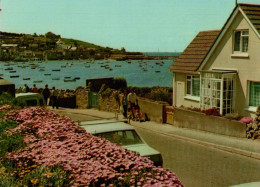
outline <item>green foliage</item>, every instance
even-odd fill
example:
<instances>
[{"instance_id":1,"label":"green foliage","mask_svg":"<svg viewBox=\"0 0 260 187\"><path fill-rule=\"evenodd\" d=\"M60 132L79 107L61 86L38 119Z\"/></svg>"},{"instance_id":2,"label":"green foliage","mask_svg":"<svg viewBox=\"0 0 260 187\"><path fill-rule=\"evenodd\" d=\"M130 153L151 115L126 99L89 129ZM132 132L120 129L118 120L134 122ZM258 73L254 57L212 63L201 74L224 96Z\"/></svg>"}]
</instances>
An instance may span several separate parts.
<instances>
[{"instance_id":1,"label":"green foliage","mask_svg":"<svg viewBox=\"0 0 260 187\"><path fill-rule=\"evenodd\" d=\"M68 173L63 170L62 168L57 166L53 167L41 167L34 165L24 168L16 166L10 170L10 167L6 168L2 165L2 168L0 164L0 186L69 186L69 180Z\"/></svg>"},{"instance_id":2,"label":"green foliage","mask_svg":"<svg viewBox=\"0 0 260 187\"><path fill-rule=\"evenodd\" d=\"M61 41L68 45L73 45L77 44L77 46L80 46L88 48L96 48L94 49L102 48L102 47L97 45L82 41L73 39L62 38Z\"/></svg>"},{"instance_id":3,"label":"green foliage","mask_svg":"<svg viewBox=\"0 0 260 187\"><path fill-rule=\"evenodd\" d=\"M137 95L137 96L141 97L146 98L157 101L161 101L168 102L171 106L172 102L172 88L170 87L136 87L130 87L127 89L133 89Z\"/></svg>"},{"instance_id":4,"label":"green foliage","mask_svg":"<svg viewBox=\"0 0 260 187\"><path fill-rule=\"evenodd\" d=\"M61 167L57 167L57 166L53 168L49 167L38 167L34 170L31 171L23 177L20 183L23 185L21 186L69 186L69 182L68 175Z\"/></svg>"},{"instance_id":5,"label":"green foliage","mask_svg":"<svg viewBox=\"0 0 260 187\"><path fill-rule=\"evenodd\" d=\"M61 36L59 35L57 35L51 32L47 32L45 35L46 38L53 40L61 38Z\"/></svg>"},{"instance_id":6,"label":"green foliage","mask_svg":"<svg viewBox=\"0 0 260 187\"><path fill-rule=\"evenodd\" d=\"M119 77L118 78L114 78L113 81L113 87L111 88L115 89L120 90L118 89L125 90L123 89L127 88L127 82L125 78Z\"/></svg>"},{"instance_id":7,"label":"green foliage","mask_svg":"<svg viewBox=\"0 0 260 187\"><path fill-rule=\"evenodd\" d=\"M11 95L5 92L1 94L0 97L0 106L3 105L7 104L10 105L15 105L16 103L15 98Z\"/></svg>"},{"instance_id":8,"label":"green foliage","mask_svg":"<svg viewBox=\"0 0 260 187\"><path fill-rule=\"evenodd\" d=\"M101 89L100 87L99 94L103 97L108 97L112 95L112 89L107 86L106 84L102 84Z\"/></svg>"},{"instance_id":9,"label":"green foliage","mask_svg":"<svg viewBox=\"0 0 260 187\"><path fill-rule=\"evenodd\" d=\"M241 116L240 117L238 113L229 113L231 114L226 114L224 117L228 119L234 120L238 120L242 117Z\"/></svg>"},{"instance_id":10,"label":"green foliage","mask_svg":"<svg viewBox=\"0 0 260 187\"><path fill-rule=\"evenodd\" d=\"M4 132L7 130L16 127L17 125L16 123L9 121L5 121L7 122L1 122L0 125L0 157L3 157L7 152L11 152L15 150L17 150L24 147L25 145L23 142L23 137L20 133L16 133L11 135L8 135Z\"/></svg>"},{"instance_id":11,"label":"green foliage","mask_svg":"<svg viewBox=\"0 0 260 187\"><path fill-rule=\"evenodd\" d=\"M160 101L167 101L169 96L169 93L167 89L163 88L155 88L153 89L152 89L149 95L149 98L153 100Z\"/></svg>"}]
</instances>

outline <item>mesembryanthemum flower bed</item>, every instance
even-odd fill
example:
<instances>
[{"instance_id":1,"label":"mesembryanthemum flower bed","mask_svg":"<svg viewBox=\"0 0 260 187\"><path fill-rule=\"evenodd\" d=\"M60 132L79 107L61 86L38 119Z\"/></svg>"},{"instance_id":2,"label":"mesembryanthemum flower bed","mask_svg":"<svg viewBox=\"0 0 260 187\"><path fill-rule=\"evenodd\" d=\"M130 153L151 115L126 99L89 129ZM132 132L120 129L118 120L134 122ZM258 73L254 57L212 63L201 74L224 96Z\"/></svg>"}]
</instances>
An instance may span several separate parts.
<instances>
[{"instance_id":1,"label":"mesembryanthemum flower bed","mask_svg":"<svg viewBox=\"0 0 260 187\"><path fill-rule=\"evenodd\" d=\"M112 143L102 138L96 137L88 133L82 128L73 122L70 118L58 115L48 110L38 107L33 107L10 111L6 117L21 124L14 128L9 133L20 131L24 136L24 142L29 145L25 148L12 153L8 153L7 158L15 161L18 165L25 166L35 163L36 164L50 167L55 166L61 166L65 171L69 172L70 184L72 186L149 186L183 186L174 173L166 169L159 167L155 167L151 161L147 157L142 157L133 152Z\"/></svg>"}]
</instances>

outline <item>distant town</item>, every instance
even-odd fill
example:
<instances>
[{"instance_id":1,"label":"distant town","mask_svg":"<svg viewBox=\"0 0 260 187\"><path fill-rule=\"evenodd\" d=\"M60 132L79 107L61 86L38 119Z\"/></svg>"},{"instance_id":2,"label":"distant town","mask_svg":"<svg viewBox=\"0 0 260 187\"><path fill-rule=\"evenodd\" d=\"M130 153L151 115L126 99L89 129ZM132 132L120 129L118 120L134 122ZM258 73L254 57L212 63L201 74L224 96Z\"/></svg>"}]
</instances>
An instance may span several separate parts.
<instances>
[{"instance_id":1,"label":"distant town","mask_svg":"<svg viewBox=\"0 0 260 187\"><path fill-rule=\"evenodd\" d=\"M80 60L84 59L97 60L103 59L124 60L134 60L151 59L176 58L173 56L152 56L139 52L127 52L123 46L121 49L115 49L108 47L104 47L78 40L72 39L63 38L59 35L49 32L43 35L33 34L23 34L4 32L0 32L0 61L20 61L43 60Z\"/></svg>"}]
</instances>

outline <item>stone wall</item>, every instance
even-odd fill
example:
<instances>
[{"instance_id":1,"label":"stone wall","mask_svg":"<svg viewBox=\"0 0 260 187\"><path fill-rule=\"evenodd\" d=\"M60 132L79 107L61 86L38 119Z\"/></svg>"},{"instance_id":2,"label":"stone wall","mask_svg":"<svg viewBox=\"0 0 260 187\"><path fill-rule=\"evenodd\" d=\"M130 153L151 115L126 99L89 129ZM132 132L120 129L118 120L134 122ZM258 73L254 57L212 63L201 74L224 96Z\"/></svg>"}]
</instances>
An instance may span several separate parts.
<instances>
[{"instance_id":1,"label":"stone wall","mask_svg":"<svg viewBox=\"0 0 260 187\"><path fill-rule=\"evenodd\" d=\"M214 133L219 134L236 137L245 138L246 136L246 124L238 121L228 119L221 117L211 115L207 115L203 113L188 110L179 108L174 108L174 121L173 125L178 127L195 129Z\"/></svg>"},{"instance_id":2,"label":"stone wall","mask_svg":"<svg viewBox=\"0 0 260 187\"><path fill-rule=\"evenodd\" d=\"M79 87L75 90L76 100L76 104L77 108L84 109L89 108L88 95L89 89L85 87Z\"/></svg>"},{"instance_id":3,"label":"stone wall","mask_svg":"<svg viewBox=\"0 0 260 187\"><path fill-rule=\"evenodd\" d=\"M253 122L254 123L247 124L247 138L252 139L260 139L260 105L257 109L256 114L256 116Z\"/></svg>"},{"instance_id":4,"label":"stone wall","mask_svg":"<svg viewBox=\"0 0 260 187\"><path fill-rule=\"evenodd\" d=\"M119 112L120 105L120 101L119 103L117 98L116 100L116 95L118 95L120 99L121 95L120 96L119 91L113 91L111 95L109 96L102 96L100 93L99 98L99 110L111 112Z\"/></svg>"}]
</instances>

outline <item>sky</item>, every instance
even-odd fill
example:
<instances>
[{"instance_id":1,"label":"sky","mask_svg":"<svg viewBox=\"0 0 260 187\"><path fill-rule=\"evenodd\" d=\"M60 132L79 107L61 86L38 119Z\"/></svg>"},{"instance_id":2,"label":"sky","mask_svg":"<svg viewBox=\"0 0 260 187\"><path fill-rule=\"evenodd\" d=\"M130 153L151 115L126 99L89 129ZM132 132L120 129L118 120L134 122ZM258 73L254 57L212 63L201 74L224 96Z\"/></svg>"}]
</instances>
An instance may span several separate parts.
<instances>
[{"instance_id":1,"label":"sky","mask_svg":"<svg viewBox=\"0 0 260 187\"><path fill-rule=\"evenodd\" d=\"M35 33L40 34L44 34L50 31L60 35L65 38L73 38L103 46L119 49L123 47L128 51L151 52L182 52L197 34L199 31L221 29L228 17L231 13L235 6L235 0L0 0L2 10L0 14L0 31L10 32L31 34ZM238 3L249 3L260 4L260 0L238 0Z\"/></svg>"}]
</instances>

